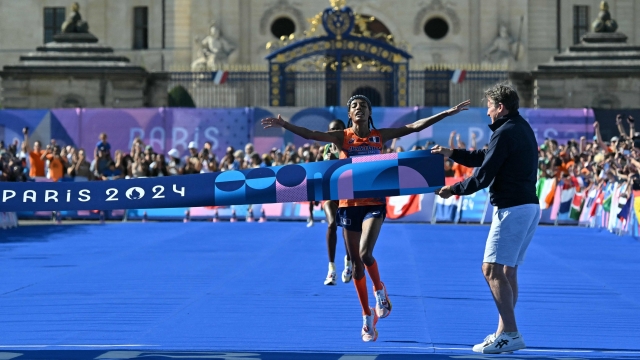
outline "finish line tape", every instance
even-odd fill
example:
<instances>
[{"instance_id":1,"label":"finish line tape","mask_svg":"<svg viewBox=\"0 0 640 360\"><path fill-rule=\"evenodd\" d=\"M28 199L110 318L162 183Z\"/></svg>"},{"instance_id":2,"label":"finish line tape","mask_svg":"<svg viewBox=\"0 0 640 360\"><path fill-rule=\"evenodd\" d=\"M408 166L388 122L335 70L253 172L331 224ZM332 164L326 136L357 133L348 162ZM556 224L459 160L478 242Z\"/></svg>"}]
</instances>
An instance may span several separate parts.
<instances>
[{"instance_id":1,"label":"finish line tape","mask_svg":"<svg viewBox=\"0 0 640 360\"><path fill-rule=\"evenodd\" d=\"M0 211L25 211L98 210L214 206L329 200L397 196L433 192L444 185L443 157L425 150L419 151L374 155L338 160L202 174L93 182L0 182Z\"/></svg>"}]
</instances>

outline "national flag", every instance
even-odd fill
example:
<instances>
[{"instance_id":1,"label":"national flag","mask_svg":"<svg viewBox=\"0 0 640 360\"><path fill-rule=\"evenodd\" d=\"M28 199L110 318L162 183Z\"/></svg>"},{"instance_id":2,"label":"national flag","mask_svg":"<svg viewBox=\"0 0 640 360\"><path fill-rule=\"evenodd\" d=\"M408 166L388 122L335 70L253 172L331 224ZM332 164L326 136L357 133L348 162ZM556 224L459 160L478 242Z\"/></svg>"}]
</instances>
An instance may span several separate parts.
<instances>
[{"instance_id":1,"label":"national flag","mask_svg":"<svg viewBox=\"0 0 640 360\"><path fill-rule=\"evenodd\" d=\"M624 205L624 202L626 202L626 194L623 198L621 195L626 193L626 184L621 184L615 183L614 188L612 194L609 212L607 215L608 219L607 229L612 232L616 232L620 229L619 225L620 222L617 216L621 209L620 205Z\"/></svg>"},{"instance_id":2,"label":"national flag","mask_svg":"<svg viewBox=\"0 0 640 360\"><path fill-rule=\"evenodd\" d=\"M541 179L542 181L539 186L539 192L538 196L540 205L542 210L549 208L553 203L556 191L556 179Z\"/></svg>"},{"instance_id":3,"label":"national flag","mask_svg":"<svg viewBox=\"0 0 640 360\"><path fill-rule=\"evenodd\" d=\"M640 190L634 190L633 193L633 207L635 212L636 218L637 219L640 221Z\"/></svg>"},{"instance_id":4,"label":"national flag","mask_svg":"<svg viewBox=\"0 0 640 360\"><path fill-rule=\"evenodd\" d=\"M543 190L544 186L545 180L544 178L539 178L536 184L536 195L539 199L541 198L541 194Z\"/></svg>"},{"instance_id":5,"label":"national flag","mask_svg":"<svg viewBox=\"0 0 640 360\"><path fill-rule=\"evenodd\" d=\"M613 192L606 197L602 203L603 209L605 211L610 213L613 194Z\"/></svg>"},{"instance_id":6,"label":"national flag","mask_svg":"<svg viewBox=\"0 0 640 360\"><path fill-rule=\"evenodd\" d=\"M617 213L618 218L622 221L626 221L628 218L630 213L631 205L632 201L628 199L625 196L625 201L618 214ZM622 196L620 200L624 199L622 198Z\"/></svg>"},{"instance_id":7,"label":"national flag","mask_svg":"<svg viewBox=\"0 0 640 360\"><path fill-rule=\"evenodd\" d=\"M462 69L455 69L453 73L451 78L451 82L454 84L458 84L462 83L465 79L466 75L466 70Z\"/></svg>"},{"instance_id":8,"label":"national flag","mask_svg":"<svg viewBox=\"0 0 640 360\"><path fill-rule=\"evenodd\" d=\"M436 195L435 202L435 216L436 222L455 222L458 216L459 212L458 210L461 202L461 196L457 195L456 196L452 196L447 199L444 199ZM455 184L464 180L464 178L460 177L445 177L445 186L451 186Z\"/></svg>"},{"instance_id":9,"label":"national flag","mask_svg":"<svg viewBox=\"0 0 640 360\"><path fill-rule=\"evenodd\" d=\"M555 194L551 205L551 209L550 220L556 220L558 214L560 210L560 206L562 201L561 197L563 184L562 185L562 181L556 188L554 194Z\"/></svg>"},{"instance_id":10,"label":"national flag","mask_svg":"<svg viewBox=\"0 0 640 360\"><path fill-rule=\"evenodd\" d=\"M595 198L595 201L591 209L590 216L591 217L595 216L597 211L598 207L602 205L604 200L604 194L602 190L598 190L598 192Z\"/></svg>"},{"instance_id":11,"label":"national flag","mask_svg":"<svg viewBox=\"0 0 640 360\"><path fill-rule=\"evenodd\" d=\"M409 195L388 197L386 206L387 210L387 218L394 220L399 219L412 214L419 212L421 209L421 205L423 194L417 195Z\"/></svg>"},{"instance_id":12,"label":"national flag","mask_svg":"<svg viewBox=\"0 0 640 360\"><path fill-rule=\"evenodd\" d=\"M596 199L598 194L597 189L593 188L587 193L584 203L583 208L579 217L579 221L583 223L589 222L589 220L593 217L592 212L596 206Z\"/></svg>"},{"instance_id":13,"label":"national flag","mask_svg":"<svg viewBox=\"0 0 640 360\"><path fill-rule=\"evenodd\" d=\"M381 141L379 136L373 136L368 138L368 141L372 143L380 143Z\"/></svg>"},{"instance_id":14,"label":"national flag","mask_svg":"<svg viewBox=\"0 0 640 360\"><path fill-rule=\"evenodd\" d=\"M212 77L214 84L218 85L223 84L227 81L228 76L228 72L219 70L212 73Z\"/></svg>"},{"instance_id":15,"label":"national flag","mask_svg":"<svg viewBox=\"0 0 640 360\"><path fill-rule=\"evenodd\" d=\"M570 213L569 214L569 218L575 220L579 220L582 207L583 203L584 193L580 192L574 195L571 205Z\"/></svg>"},{"instance_id":16,"label":"national flag","mask_svg":"<svg viewBox=\"0 0 640 360\"><path fill-rule=\"evenodd\" d=\"M558 212L562 214L565 214L570 212L573 199L576 191L574 187L567 187L565 183L561 191L560 200L560 204ZM555 190L559 192L560 186Z\"/></svg>"},{"instance_id":17,"label":"national flag","mask_svg":"<svg viewBox=\"0 0 640 360\"><path fill-rule=\"evenodd\" d=\"M585 182L583 177L581 176L576 177L572 176L572 180L574 183L575 188L576 186L576 191L579 191L585 187Z\"/></svg>"},{"instance_id":18,"label":"national flag","mask_svg":"<svg viewBox=\"0 0 640 360\"><path fill-rule=\"evenodd\" d=\"M454 196L444 199L438 196L437 196L435 201L436 205L436 222L455 222L458 214L458 210L461 200L461 199Z\"/></svg>"}]
</instances>

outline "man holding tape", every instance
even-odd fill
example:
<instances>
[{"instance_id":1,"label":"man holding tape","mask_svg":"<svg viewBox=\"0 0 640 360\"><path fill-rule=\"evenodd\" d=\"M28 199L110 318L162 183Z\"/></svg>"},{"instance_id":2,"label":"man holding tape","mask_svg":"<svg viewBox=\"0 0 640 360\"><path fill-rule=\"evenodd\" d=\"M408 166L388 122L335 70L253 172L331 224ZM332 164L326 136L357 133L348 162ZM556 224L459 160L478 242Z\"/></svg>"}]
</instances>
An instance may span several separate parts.
<instances>
[{"instance_id":1,"label":"man holding tape","mask_svg":"<svg viewBox=\"0 0 640 360\"><path fill-rule=\"evenodd\" d=\"M527 121L518 114L519 98L515 90L507 85L499 84L485 91L488 109L487 114L493 123L488 126L493 131L488 149L472 151L457 149L453 150L439 146L432 147L432 152L448 156L457 163L469 167L479 167L474 175L461 182L440 189L435 193L445 199L453 195L468 195L491 185L490 190L490 199L495 208L492 223L486 245L482 269L499 312L499 321L497 331L487 336L483 342L474 346L473 351L492 354L515 351L525 348L525 343L517 328L514 309L518 296L517 273L518 266L522 264L528 246L533 236L540 218L540 209L536 191L538 156L537 142L533 131Z\"/></svg>"}]
</instances>

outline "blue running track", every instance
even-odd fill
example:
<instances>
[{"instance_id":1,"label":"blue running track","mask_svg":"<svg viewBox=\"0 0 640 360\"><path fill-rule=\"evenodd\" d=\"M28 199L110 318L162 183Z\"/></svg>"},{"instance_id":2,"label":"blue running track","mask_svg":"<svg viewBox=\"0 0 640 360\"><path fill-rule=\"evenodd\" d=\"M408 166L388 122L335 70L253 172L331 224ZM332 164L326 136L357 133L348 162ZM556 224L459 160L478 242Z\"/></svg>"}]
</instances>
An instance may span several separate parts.
<instances>
[{"instance_id":1,"label":"blue running track","mask_svg":"<svg viewBox=\"0 0 640 360\"><path fill-rule=\"evenodd\" d=\"M518 325L529 348L510 355L491 356L473 353L470 347L495 330L498 315L480 269L488 226L397 224L385 224L374 253L394 307L390 316L378 322L379 338L376 343L363 343L360 338L362 318L353 283L323 286L327 268L324 223L307 229L304 223L277 222L259 223L131 223L94 225L29 226L0 231L0 359L54 359L76 360L99 359L315 359L319 360L464 359L504 358L513 359L555 359L640 358L640 242L630 237L619 237L592 229L569 227L539 227L519 274L520 294L517 309ZM335 262L341 272L344 247L340 241Z\"/></svg>"}]
</instances>

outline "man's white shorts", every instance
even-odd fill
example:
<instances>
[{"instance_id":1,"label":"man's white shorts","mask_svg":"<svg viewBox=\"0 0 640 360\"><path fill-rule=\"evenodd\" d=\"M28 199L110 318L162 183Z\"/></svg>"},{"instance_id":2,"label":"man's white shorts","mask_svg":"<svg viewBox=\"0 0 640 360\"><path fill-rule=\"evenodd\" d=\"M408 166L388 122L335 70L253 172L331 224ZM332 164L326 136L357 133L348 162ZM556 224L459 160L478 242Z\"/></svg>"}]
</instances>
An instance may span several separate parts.
<instances>
[{"instance_id":1,"label":"man's white shorts","mask_svg":"<svg viewBox=\"0 0 640 360\"><path fill-rule=\"evenodd\" d=\"M486 245L483 263L495 263L514 267L523 263L527 249L536 230L540 217L540 208L539 204L526 204L502 209L494 208L494 212L491 226Z\"/></svg>"}]
</instances>

